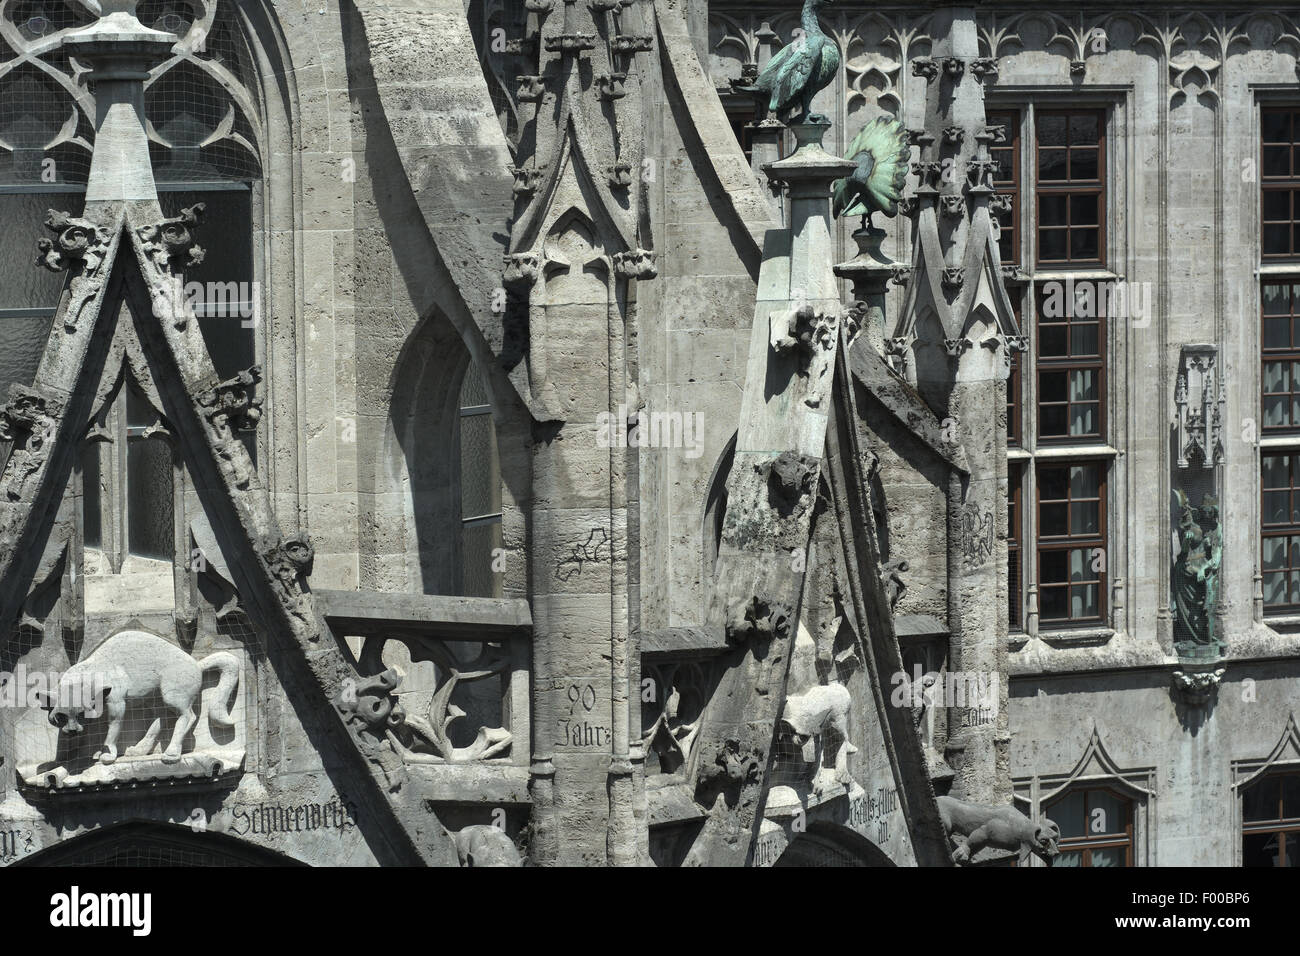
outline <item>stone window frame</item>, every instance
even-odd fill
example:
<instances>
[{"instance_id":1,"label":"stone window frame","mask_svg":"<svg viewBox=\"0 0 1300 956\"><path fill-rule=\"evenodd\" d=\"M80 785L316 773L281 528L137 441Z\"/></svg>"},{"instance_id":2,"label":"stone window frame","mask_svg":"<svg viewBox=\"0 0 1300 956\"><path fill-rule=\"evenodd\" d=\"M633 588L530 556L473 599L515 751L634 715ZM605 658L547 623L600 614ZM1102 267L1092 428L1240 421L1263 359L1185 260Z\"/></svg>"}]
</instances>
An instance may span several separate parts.
<instances>
[{"instance_id":1,"label":"stone window frame","mask_svg":"<svg viewBox=\"0 0 1300 956\"><path fill-rule=\"evenodd\" d=\"M1157 815L1154 811L1157 798L1157 771L1154 766L1121 768L1109 754L1102 740L1096 721L1080 757L1071 770L1064 773L1037 773L1013 778L1013 802L1034 821L1043 819L1045 806L1072 788L1107 789L1117 792L1133 802L1130 823L1132 830L1131 867L1152 867L1158 865L1156 857L1158 844L1156 837ZM1026 865L1039 867L1047 865L1032 855Z\"/></svg>"},{"instance_id":2,"label":"stone window frame","mask_svg":"<svg viewBox=\"0 0 1300 956\"><path fill-rule=\"evenodd\" d=\"M1070 280L1104 282L1121 281L1120 266L1129 256L1127 236L1117 225L1117 210L1130 195L1126 134L1133 121L1132 87L1096 87L1083 92L1056 87L1005 84L989 90L986 109L989 114L1016 113L1019 117L1018 183L1010 191L1020 249L1017 261L1004 265L1003 273L1014 302L1019 301L1018 318L1030 341L1030 348L1016 356L1017 404L1008 414L1015 415L1019 440L1008 445L1008 474L1019 471L1025 497L1018 537L1024 551L1038 544L1036 497L1036 483L1031 476L1040 461L1051 459L1096 460L1105 461L1106 511L1114 514L1123 485L1119 462L1123 421L1102 413L1102 438L1082 441L1055 439L1045 442L1037 437L1037 296L1030 293L1041 282ZM1037 110L1098 110L1104 115L1102 183L1106 198L1100 231L1103 243L1100 264L1037 263L1035 148ZM1122 531L1107 525L1103 540L1107 558L1102 618L1075 624L1054 622L1044 636L1063 644L1090 644L1109 639L1123 627L1123 605L1108 592L1122 588L1122 580L1109 558L1122 552ZM1102 349L1103 375L1098 385L1102 409L1113 407L1116 395L1123 394L1128 333L1123 329L1108 329ZM1020 621L1011 620L1013 650L1030 637L1040 637L1037 561L1022 560L1019 588Z\"/></svg>"},{"instance_id":3,"label":"stone window frame","mask_svg":"<svg viewBox=\"0 0 1300 956\"><path fill-rule=\"evenodd\" d=\"M1230 761L1233 796L1233 833L1238 837L1233 840L1233 866L1239 867L1243 866L1243 849L1240 835L1244 832L1243 809L1242 805L1244 790L1265 775L1280 772L1300 772L1300 727L1297 723L1295 713L1290 712L1279 740L1267 757L1251 758Z\"/></svg>"},{"instance_id":4,"label":"stone window frame","mask_svg":"<svg viewBox=\"0 0 1300 956\"><path fill-rule=\"evenodd\" d=\"M1260 153L1260 257L1264 262L1293 261L1300 259L1300 213L1296 208L1300 198L1300 156L1296 155L1300 147L1300 107L1293 103L1261 103L1260 108L1260 124L1258 130ZM1275 115L1288 112L1291 116L1290 140L1266 140L1266 117L1271 114ZM1290 217L1286 219L1266 219L1265 200L1269 193L1283 193L1289 194ZM1288 252L1270 252L1265 249L1265 235L1270 225L1276 226L1284 223L1289 224L1288 237ZM1270 175L1266 162L1270 147L1289 146L1288 175Z\"/></svg>"},{"instance_id":5,"label":"stone window frame","mask_svg":"<svg viewBox=\"0 0 1300 956\"><path fill-rule=\"evenodd\" d=\"M1116 791L1113 787L1091 783L1077 784L1057 793L1050 802L1055 803L1074 793L1090 794L1102 792L1112 795L1125 809L1125 825L1122 831L1115 831L1097 836L1087 835L1080 837L1062 838L1060 842L1061 853L1078 852L1082 855L1081 867L1091 868L1091 852L1102 849L1124 849L1124 867L1129 868L1133 867L1134 845L1134 807L1136 802L1131 796ZM1044 812L1051 819L1050 812L1051 808L1045 801ZM1087 805L1085 798L1085 818Z\"/></svg>"},{"instance_id":6,"label":"stone window frame","mask_svg":"<svg viewBox=\"0 0 1300 956\"><path fill-rule=\"evenodd\" d=\"M1268 577L1280 569L1270 570L1266 564L1267 546L1271 539L1300 537L1300 521L1295 520L1297 497L1300 493L1300 448L1266 448L1262 450L1260 461L1260 485L1261 507L1260 525L1261 579L1265 614L1273 616L1293 615L1300 612L1300 601L1285 600L1271 605L1268 601ZM1287 469L1289 474L1287 487L1291 494L1288 510L1291 520L1274 524L1269 524L1265 500L1270 492L1283 491L1283 486L1266 486L1264 461L1270 458L1290 459ZM1286 555L1281 573L1300 572L1300 563L1292 564L1293 550L1290 545L1285 545ZM1289 585L1285 590L1287 595L1292 594Z\"/></svg>"},{"instance_id":7,"label":"stone window frame","mask_svg":"<svg viewBox=\"0 0 1300 956\"><path fill-rule=\"evenodd\" d=\"M1078 585L1094 584L1097 589L1097 616L1041 619L1055 627L1067 627L1082 624L1098 624L1105 621L1108 608L1106 596L1107 576L1104 560L1099 571L1093 568L1099 550L1104 553L1107 527L1107 463L1100 459L1072 459L1040 459L1034 463L1034 508L1038 529L1034 544L1035 581L1040 593L1040 614L1044 586L1043 561L1044 555L1062 552L1068 556L1077 551L1084 551L1089 570L1098 576L1079 580ZM1067 534L1046 536L1042 532L1042 510L1044 505L1039 474L1043 469L1070 469L1095 467L1097 471L1097 498L1083 497L1076 499L1067 482L1066 498L1046 499L1053 504L1066 504ZM1097 502L1097 530L1093 532L1075 532L1072 527L1075 503L1090 503ZM1068 605L1076 585L1067 574L1064 583L1056 581L1047 586L1056 589L1064 587Z\"/></svg>"},{"instance_id":8,"label":"stone window frame","mask_svg":"<svg viewBox=\"0 0 1300 956\"><path fill-rule=\"evenodd\" d=\"M1300 253L1292 255L1265 255L1263 244L1264 222L1263 198L1267 186L1293 182L1300 190L1300 177L1266 180L1263 174L1264 142L1264 116L1268 111L1284 110L1300 113L1300 101L1296 100L1293 88L1281 89L1254 85L1255 100L1254 159L1259 171L1258 207L1259 217L1254 239L1258 242L1255 314L1259 322L1255 350L1259 371L1258 402L1259 421L1258 456L1256 462L1258 514L1254 526L1258 539L1256 552L1258 559L1255 576L1254 617L1274 628L1290 631L1300 625L1300 604L1267 605L1264 587L1264 550L1267 539L1283 533L1281 524L1266 530L1264 504L1264 458L1300 454L1300 426L1266 430L1263 425L1264 363L1282 358L1292 353L1265 353L1263 333L1264 287L1270 283L1287 282L1300 285ZM1300 347L1294 353L1300 361ZM1294 526L1300 534L1300 522Z\"/></svg>"}]
</instances>

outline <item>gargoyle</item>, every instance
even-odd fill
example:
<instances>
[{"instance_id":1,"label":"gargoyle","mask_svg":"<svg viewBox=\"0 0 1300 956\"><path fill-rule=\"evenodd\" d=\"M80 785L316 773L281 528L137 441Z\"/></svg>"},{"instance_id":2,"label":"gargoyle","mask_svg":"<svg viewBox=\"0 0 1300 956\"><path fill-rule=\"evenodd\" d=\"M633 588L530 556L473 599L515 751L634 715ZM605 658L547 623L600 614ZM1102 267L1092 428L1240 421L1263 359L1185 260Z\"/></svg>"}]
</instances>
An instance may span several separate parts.
<instances>
[{"instance_id":1,"label":"gargoyle","mask_svg":"<svg viewBox=\"0 0 1300 956\"><path fill-rule=\"evenodd\" d=\"M1059 828L1053 821L1045 819L1040 823L1035 823L1014 807L991 807L967 802L948 796L937 797L942 821L953 844L952 858L955 863L965 864L986 847L1018 852L1022 859L1031 851L1050 866L1059 852Z\"/></svg>"}]
</instances>

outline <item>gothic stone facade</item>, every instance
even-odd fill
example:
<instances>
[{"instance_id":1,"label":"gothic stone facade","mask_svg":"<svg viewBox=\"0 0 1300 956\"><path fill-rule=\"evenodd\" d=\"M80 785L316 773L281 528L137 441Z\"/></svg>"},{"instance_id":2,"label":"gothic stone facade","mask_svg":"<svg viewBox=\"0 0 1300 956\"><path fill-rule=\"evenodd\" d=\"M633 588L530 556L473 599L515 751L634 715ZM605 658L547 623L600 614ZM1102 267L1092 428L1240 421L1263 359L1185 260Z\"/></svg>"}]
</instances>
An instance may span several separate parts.
<instances>
[{"instance_id":1,"label":"gothic stone facade","mask_svg":"<svg viewBox=\"0 0 1300 956\"><path fill-rule=\"evenodd\" d=\"M73 0L0 0L1 343L0 486L0 856L8 863L116 862L491 865L687 865L1032 863L1231 865L1285 860L1297 850L1285 820L1300 817L1300 731L1293 715L1300 619L1300 385L1300 291L1300 15L1231 4L825 4L813 26L789 0L324 0L108 0L99 11ZM874 218L883 238L831 214L828 195L853 136L879 116L910 129L913 162L898 216ZM786 125L756 106L752 84L773 56L814 33L833 41L842 65L812 104L831 124ZM987 819L1006 820L1001 840L966 839Z\"/></svg>"}]
</instances>

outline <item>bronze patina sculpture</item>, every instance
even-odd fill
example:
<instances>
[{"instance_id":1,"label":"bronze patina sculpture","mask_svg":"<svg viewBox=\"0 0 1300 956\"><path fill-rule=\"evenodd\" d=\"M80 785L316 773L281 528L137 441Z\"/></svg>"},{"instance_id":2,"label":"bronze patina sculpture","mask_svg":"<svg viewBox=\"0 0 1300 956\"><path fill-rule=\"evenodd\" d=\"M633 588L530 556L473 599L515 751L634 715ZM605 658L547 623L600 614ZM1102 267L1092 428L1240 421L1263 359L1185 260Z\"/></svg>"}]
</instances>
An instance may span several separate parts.
<instances>
[{"instance_id":1,"label":"bronze patina sculpture","mask_svg":"<svg viewBox=\"0 0 1300 956\"><path fill-rule=\"evenodd\" d=\"M1219 524L1217 500L1208 495L1204 496L1201 507L1192 506L1182 490L1175 490L1181 514L1178 526L1181 549L1175 561L1173 571L1174 600L1178 635L1175 644L1180 655L1202 656L1220 649L1214 631L1214 616L1217 606L1219 582L1218 577L1222 554L1222 534Z\"/></svg>"},{"instance_id":2,"label":"bronze patina sculpture","mask_svg":"<svg viewBox=\"0 0 1300 956\"><path fill-rule=\"evenodd\" d=\"M836 43L823 33L818 20L818 11L832 0L805 0L801 17L803 41L790 44L773 56L754 84L757 89L770 94L769 110L780 116L798 107L800 112L790 120L791 124L829 124L830 120L825 115L810 113L813 97L832 82L840 68L841 56Z\"/></svg>"}]
</instances>

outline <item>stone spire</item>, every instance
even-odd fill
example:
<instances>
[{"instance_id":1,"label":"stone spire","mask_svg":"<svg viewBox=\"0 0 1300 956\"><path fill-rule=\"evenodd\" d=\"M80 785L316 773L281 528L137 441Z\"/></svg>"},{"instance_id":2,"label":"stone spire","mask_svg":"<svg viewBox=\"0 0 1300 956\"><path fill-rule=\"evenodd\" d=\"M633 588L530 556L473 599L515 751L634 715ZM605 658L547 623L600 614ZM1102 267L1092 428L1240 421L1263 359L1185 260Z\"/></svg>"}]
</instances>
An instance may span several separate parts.
<instances>
[{"instance_id":1,"label":"stone spire","mask_svg":"<svg viewBox=\"0 0 1300 956\"><path fill-rule=\"evenodd\" d=\"M903 309L888 347L903 358L908 376L966 454L970 474L951 473L948 491L948 621L951 637L948 669L999 688L995 701L961 701L949 707L946 758L957 774L952 795L985 803L1005 803L1009 798L1005 636L1008 625L1005 530L1007 526L1005 392L1011 348L1022 340L1002 278L995 223L989 208L996 165L990 160L989 147L1003 132L986 126L983 79L995 75L996 62L980 56L974 10L968 6L939 9L934 16L932 57L913 60L913 72L927 81L926 121L913 137L920 147L913 261Z\"/></svg>"}]
</instances>

